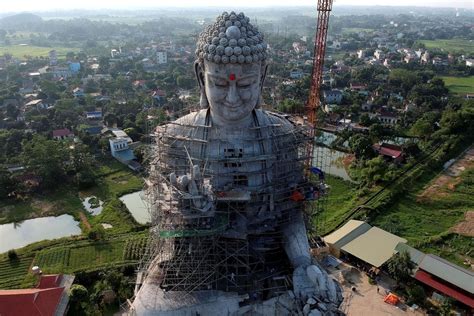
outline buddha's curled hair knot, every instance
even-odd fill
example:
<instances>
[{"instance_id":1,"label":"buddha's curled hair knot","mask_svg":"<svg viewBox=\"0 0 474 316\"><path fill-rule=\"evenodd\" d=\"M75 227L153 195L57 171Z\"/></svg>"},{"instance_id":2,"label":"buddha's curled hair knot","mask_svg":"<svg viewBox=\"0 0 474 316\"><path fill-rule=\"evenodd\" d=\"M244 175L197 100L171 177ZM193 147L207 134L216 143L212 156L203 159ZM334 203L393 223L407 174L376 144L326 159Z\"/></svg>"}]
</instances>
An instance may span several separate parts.
<instances>
[{"instance_id":1,"label":"buddha's curled hair knot","mask_svg":"<svg viewBox=\"0 0 474 316\"><path fill-rule=\"evenodd\" d=\"M265 43L263 34L259 32L257 27L252 25L249 18L242 13L237 14L234 12L229 13L225 12L218 16L215 23L206 27L204 31L199 36L196 51L197 58L201 61L206 60L216 63L237 63L241 64L257 62L264 62L267 57L267 44Z\"/></svg>"}]
</instances>

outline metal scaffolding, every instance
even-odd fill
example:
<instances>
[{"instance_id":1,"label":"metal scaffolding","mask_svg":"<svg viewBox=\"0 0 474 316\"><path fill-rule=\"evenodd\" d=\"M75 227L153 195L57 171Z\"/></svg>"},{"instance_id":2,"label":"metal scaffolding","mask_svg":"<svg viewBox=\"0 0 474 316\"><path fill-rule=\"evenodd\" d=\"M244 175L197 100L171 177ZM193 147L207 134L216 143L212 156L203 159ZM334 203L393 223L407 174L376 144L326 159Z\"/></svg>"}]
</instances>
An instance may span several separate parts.
<instances>
[{"instance_id":1,"label":"metal scaffolding","mask_svg":"<svg viewBox=\"0 0 474 316\"><path fill-rule=\"evenodd\" d=\"M253 299L266 299L277 296L292 288L291 267L285 253L281 227L291 221L292 213L303 211L305 203L313 202L324 195L325 186L322 181L310 182L313 178L303 176L306 143L310 141L308 128L289 121L280 114L272 113L272 121L263 121L255 116L255 124L247 131L235 131L233 137L240 139L242 146L232 146L211 131L211 124L206 120L201 124L180 120L158 127L155 134L156 142L149 177L146 182L146 193L149 203L152 225L150 241L141 265L139 283L147 277L153 277L166 292L181 292L183 297L192 292L206 290L217 290L247 294ZM189 192L190 186L195 188L195 192ZM219 182L214 179L226 179Z\"/></svg>"}]
</instances>

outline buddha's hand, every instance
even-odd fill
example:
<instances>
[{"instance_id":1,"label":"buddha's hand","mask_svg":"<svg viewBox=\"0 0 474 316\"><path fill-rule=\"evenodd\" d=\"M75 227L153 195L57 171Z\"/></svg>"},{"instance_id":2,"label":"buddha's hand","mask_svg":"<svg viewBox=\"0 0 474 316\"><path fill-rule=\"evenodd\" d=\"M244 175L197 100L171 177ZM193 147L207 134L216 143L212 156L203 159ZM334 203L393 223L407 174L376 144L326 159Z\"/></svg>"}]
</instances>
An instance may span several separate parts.
<instances>
[{"instance_id":1,"label":"buddha's hand","mask_svg":"<svg viewBox=\"0 0 474 316\"><path fill-rule=\"evenodd\" d=\"M306 302L310 306L305 308L315 309L324 311L324 309L337 311L338 306L340 305L343 299L342 295L342 291L338 283L329 276L322 268L317 265L310 265L306 266L301 266L295 269L293 276L293 282L295 295Z\"/></svg>"},{"instance_id":2,"label":"buddha's hand","mask_svg":"<svg viewBox=\"0 0 474 316\"><path fill-rule=\"evenodd\" d=\"M203 184L202 177L200 169L198 165L193 165L191 173L190 173L177 177L175 173L170 173L170 183L180 191L185 193L189 195L192 200L194 207L204 212L208 211L211 205L212 204L208 204L213 200L210 194L210 190L207 186Z\"/></svg>"}]
</instances>

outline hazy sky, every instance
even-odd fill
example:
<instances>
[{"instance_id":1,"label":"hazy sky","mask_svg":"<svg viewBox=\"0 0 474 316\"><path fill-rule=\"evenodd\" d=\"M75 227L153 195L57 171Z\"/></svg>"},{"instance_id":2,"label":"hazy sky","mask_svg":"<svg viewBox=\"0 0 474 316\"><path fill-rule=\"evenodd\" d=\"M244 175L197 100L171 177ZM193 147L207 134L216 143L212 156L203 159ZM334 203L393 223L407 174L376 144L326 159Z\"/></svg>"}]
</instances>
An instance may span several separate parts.
<instances>
[{"instance_id":1,"label":"hazy sky","mask_svg":"<svg viewBox=\"0 0 474 316\"><path fill-rule=\"evenodd\" d=\"M40 11L60 9L99 9L103 8L124 9L131 9L151 7L170 6L176 7L215 6L221 7L227 1L217 0L173 0L171 1L159 0L64 0L0 0L0 12L17 11ZM450 7L467 8L474 9L474 0L419 0L415 1L411 0L397 0L388 2L371 0L334 0L335 5L387 5L410 6ZM231 3L239 3L239 7L281 6L290 5L315 5L316 0L295 0L291 1L287 0L235 0Z\"/></svg>"}]
</instances>

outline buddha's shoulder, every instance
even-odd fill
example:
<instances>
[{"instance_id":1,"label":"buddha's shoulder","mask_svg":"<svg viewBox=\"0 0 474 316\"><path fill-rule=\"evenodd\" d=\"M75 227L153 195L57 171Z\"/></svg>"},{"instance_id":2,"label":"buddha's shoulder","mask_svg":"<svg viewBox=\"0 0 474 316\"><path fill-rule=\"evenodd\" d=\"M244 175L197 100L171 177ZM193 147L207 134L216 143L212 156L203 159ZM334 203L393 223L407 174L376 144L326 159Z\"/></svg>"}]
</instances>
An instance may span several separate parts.
<instances>
[{"instance_id":1,"label":"buddha's shoulder","mask_svg":"<svg viewBox=\"0 0 474 316\"><path fill-rule=\"evenodd\" d=\"M179 118L171 123L170 124L186 126L197 126L204 125L206 120L206 117L208 113L208 109L203 109L203 110L192 112L186 115Z\"/></svg>"},{"instance_id":2,"label":"buddha's shoulder","mask_svg":"<svg viewBox=\"0 0 474 316\"><path fill-rule=\"evenodd\" d=\"M164 127L167 133L172 135L175 134L186 134L191 132L195 129L200 126L204 126L206 123L207 110L199 110L201 111L192 112L173 121L168 123Z\"/></svg>"},{"instance_id":3,"label":"buddha's shoulder","mask_svg":"<svg viewBox=\"0 0 474 316\"><path fill-rule=\"evenodd\" d=\"M288 119L290 117L287 115L270 111L258 109L256 109L256 114L260 122L267 125L271 125L276 127L280 127L284 129L294 129L295 125Z\"/></svg>"}]
</instances>

